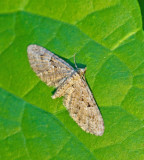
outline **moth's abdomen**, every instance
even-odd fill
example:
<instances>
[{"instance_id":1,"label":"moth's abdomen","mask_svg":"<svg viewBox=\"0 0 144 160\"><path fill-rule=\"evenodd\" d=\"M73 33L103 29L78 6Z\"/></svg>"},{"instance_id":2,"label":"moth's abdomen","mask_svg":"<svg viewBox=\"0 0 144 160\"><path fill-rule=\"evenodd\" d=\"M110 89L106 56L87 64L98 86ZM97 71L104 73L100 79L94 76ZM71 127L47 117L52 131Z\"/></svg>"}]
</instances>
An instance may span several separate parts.
<instances>
[{"instance_id":1,"label":"moth's abdomen","mask_svg":"<svg viewBox=\"0 0 144 160\"><path fill-rule=\"evenodd\" d=\"M71 86L74 85L75 81L80 78L79 74L76 73L78 72L74 71L70 76L71 77L69 77L58 87L56 91L52 97L54 99L58 97L60 97L65 95L67 91L70 92Z\"/></svg>"}]
</instances>

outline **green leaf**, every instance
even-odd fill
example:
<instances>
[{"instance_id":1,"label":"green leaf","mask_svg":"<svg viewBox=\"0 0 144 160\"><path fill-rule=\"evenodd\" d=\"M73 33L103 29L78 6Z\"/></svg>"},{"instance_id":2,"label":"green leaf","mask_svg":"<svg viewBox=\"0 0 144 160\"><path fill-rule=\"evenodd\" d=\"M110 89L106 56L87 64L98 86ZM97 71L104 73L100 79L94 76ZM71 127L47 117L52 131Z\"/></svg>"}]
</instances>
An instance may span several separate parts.
<instances>
[{"instance_id":1,"label":"green leaf","mask_svg":"<svg viewBox=\"0 0 144 160\"><path fill-rule=\"evenodd\" d=\"M56 117L51 114L40 109L32 105L27 103L23 100L18 98L2 89L0 89L0 126L1 124L0 131L1 129L0 136L0 154L1 152L0 158L3 159L59 159L63 159L65 156L68 159L94 159L94 157L82 143L80 143L78 139L70 133Z\"/></svg>"},{"instance_id":2,"label":"green leaf","mask_svg":"<svg viewBox=\"0 0 144 160\"><path fill-rule=\"evenodd\" d=\"M138 0L140 6L142 17L143 25L143 29L144 27L144 4L143 0Z\"/></svg>"},{"instance_id":3,"label":"green leaf","mask_svg":"<svg viewBox=\"0 0 144 160\"><path fill-rule=\"evenodd\" d=\"M142 18L139 5L137 0L115 0L111 1L99 0L82 0L78 1L72 0L68 1L62 0L45 1L45 0L22 1L14 0L10 1L6 0L0 2L0 83L1 91L0 124L0 136L1 140L0 153L1 159L78 159L82 159L116 160L131 160L135 159L144 160L144 100L144 36L142 26ZM104 135L100 137L86 133L72 120L62 103L62 98L54 100L50 99L54 89L47 86L40 80L32 70L29 64L26 50L29 44L37 44L42 46L62 57L73 66L73 56L76 52L76 60L78 67L82 67L87 66L86 79L97 102L104 119L105 127ZM37 108L29 104L37 106ZM6 97L12 97L7 99Z\"/></svg>"}]
</instances>

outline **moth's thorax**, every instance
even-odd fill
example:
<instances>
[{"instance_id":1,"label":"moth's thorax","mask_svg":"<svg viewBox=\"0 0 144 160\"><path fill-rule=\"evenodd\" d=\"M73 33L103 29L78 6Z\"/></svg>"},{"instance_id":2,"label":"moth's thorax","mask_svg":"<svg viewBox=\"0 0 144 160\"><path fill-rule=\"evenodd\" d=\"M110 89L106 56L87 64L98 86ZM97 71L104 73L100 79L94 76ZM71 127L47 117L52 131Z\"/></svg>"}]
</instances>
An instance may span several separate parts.
<instances>
[{"instance_id":1,"label":"moth's thorax","mask_svg":"<svg viewBox=\"0 0 144 160\"><path fill-rule=\"evenodd\" d=\"M85 73L87 68L86 67L84 68L79 68L77 71L77 73L81 76L83 76Z\"/></svg>"}]
</instances>

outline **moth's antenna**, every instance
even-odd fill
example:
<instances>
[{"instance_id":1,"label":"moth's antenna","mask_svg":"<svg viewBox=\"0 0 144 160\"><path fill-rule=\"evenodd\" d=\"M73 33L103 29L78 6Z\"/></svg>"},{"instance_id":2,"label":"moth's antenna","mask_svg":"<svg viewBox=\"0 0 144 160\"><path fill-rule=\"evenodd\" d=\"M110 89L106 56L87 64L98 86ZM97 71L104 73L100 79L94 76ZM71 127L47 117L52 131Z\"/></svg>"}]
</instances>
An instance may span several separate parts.
<instances>
[{"instance_id":1,"label":"moth's antenna","mask_svg":"<svg viewBox=\"0 0 144 160\"><path fill-rule=\"evenodd\" d=\"M78 69L75 59L76 53L74 55L74 59L75 67Z\"/></svg>"}]
</instances>

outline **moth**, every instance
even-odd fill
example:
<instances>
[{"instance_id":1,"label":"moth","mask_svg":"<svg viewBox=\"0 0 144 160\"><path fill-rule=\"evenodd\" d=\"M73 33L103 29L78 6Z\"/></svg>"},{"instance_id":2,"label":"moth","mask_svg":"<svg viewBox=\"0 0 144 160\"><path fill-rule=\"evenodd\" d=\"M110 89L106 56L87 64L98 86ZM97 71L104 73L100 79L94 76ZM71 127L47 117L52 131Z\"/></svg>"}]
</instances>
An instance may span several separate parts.
<instances>
[{"instance_id":1,"label":"moth","mask_svg":"<svg viewBox=\"0 0 144 160\"><path fill-rule=\"evenodd\" d=\"M51 97L54 99L62 96L64 97L64 101L63 103L70 115L77 124L85 131L92 134L99 136L103 135L104 131L104 124L102 116L100 112L92 94L86 82L85 77L86 68L80 68L75 69L70 65L50 51L40 46L33 44L35 45L29 45L27 49L29 62L33 70L36 72L37 76L49 86L53 86L57 88L57 89L53 96Z\"/></svg>"}]
</instances>

